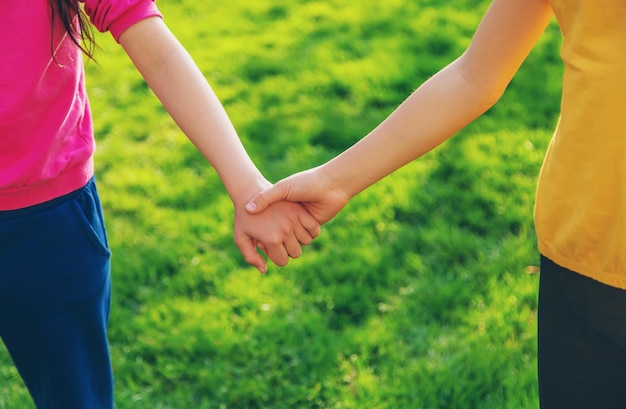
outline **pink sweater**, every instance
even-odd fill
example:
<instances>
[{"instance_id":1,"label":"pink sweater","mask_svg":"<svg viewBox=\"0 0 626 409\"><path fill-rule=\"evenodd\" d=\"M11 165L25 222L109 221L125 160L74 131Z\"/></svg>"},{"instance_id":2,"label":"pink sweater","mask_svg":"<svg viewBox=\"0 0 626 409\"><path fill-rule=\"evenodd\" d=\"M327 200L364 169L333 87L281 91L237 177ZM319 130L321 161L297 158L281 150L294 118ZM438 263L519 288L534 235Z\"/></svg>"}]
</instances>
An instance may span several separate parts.
<instances>
[{"instance_id":1,"label":"pink sweater","mask_svg":"<svg viewBox=\"0 0 626 409\"><path fill-rule=\"evenodd\" d=\"M84 186L93 175L94 135L88 99L86 92L83 64L81 52L70 40L59 23L54 27L54 39L50 39L51 27L48 0L3 0L0 16L0 55L2 59L0 66L0 211L19 209L53 199ZM94 26L100 31L109 31L117 41L123 31L141 19L160 14L153 0L81 0ZM52 59L52 48L57 62Z\"/></svg>"}]
</instances>

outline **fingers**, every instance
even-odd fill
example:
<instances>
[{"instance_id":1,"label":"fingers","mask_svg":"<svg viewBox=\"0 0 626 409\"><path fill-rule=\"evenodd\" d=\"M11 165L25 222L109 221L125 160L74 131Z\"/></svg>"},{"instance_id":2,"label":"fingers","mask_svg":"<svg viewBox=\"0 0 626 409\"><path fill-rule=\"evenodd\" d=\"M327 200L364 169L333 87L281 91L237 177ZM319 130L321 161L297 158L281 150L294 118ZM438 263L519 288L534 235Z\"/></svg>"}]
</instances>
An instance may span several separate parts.
<instances>
[{"instance_id":1,"label":"fingers","mask_svg":"<svg viewBox=\"0 0 626 409\"><path fill-rule=\"evenodd\" d=\"M300 257L302 254L302 249L301 244L295 235L294 237L284 243L284 247L288 253L289 257L294 258L294 259Z\"/></svg>"},{"instance_id":2,"label":"fingers","mask_svg":"<svg viewBox=\"0 0 626 409\"><path fill-rule=\"evenodd\" d=\"M263 252L267 257L268 251L265 245L259 241L255 239L253 241L253 245Z\"/></svg>"},{"instance_id":3,"label":"fingers","mask_svg":"<svg viewBox=\"0 0 626 409\"><path fill-rule=\"evenodd\" d=\"M298 238L301 244L311 244L312 240L316 238L320 235L321 231L321 226L317 219L311 215L308 211L307 211L299 215L299 219L300 225L308 234L311 240L303 241L299 236Z\"/></svg>"},{"instance_id":4,"label":"fingers","mask_svg":"<svg viewBox=\"0 0 626 409\"><path fill-rule=\"evenodd\" d=\"M276 240L281 240L273 246L265 247L270 251L265 253L278 265L286 265L289 257L294 259L302 256L302 245L309 245L320 233L320 226L317 221L303 206L299 205L292 208L292 224L286 228L285 233L277 235ZM291 234L286 232L292 232Z\"/></svg>"},{"instance_id":5,"label":"fingers","mask_svg":"<svg viewBox=\"0 0 626 409\"><path fill-rule=\"evenodd\" d=\"M314 238L308 230L302 227L298 227L294 232L295 238L300 245L306 245L310 244L313 240Z\"/></svg>"},{"instance_id":6,"label":"fingers","mask_svg":"<svg viewBox=\"0 0 626 409\"><path fill-rule=\"evenodd\" d=\"M267 272L267 266L264 260L255 249L257 248L263 252L274 264L283 267L287 265L290 258L299 258L302 254L302 249L300 243L295 235L287 239L283 242L277 234L275 241L264 243L249 237L242 238L241 241L235 240L238 246L247 263L254 266L262 273Z\"/></svg>"},{"instance_id":7,"label":"fingers","mask_svg":"<svg viewBox=\"0 0 626 409\"><path fill-rule=\"evenodd\" d=\"M275 264L282 267L286 266L288 263L290 258L299 258L302 254L302 250L301 245L295 234L294 234L286 238L281 238L277 235L276 240L272 242L259 243L259 246L263 251L271 260Z\"/></svg>"},{"instance_id":8,"label":"fingers","mask_svg":"<svg viewBox=\"0 0 626 409\"><path fill-rule=\"evenodd\" d=\"M287 265L290 258L299 258L302 254L302 245L309 245L320 233L320 225L313 215L311 215L305 206L300 204L280 200L284 188L275 189L271 188L259 194L248 203L246 210L240 213L236 219L246 223L238 226L245 226L246 238L240 247L245 249L247 253L242 252L248 263L256 266L260 256L256 249L260 249L272 262L281 267ZM258 214L249 214L252 207ZM288 186L287 182L282 186Z\"/></svg>"},{"instance_id":9,"label":"fingers","mask_svg":"<svg viewBox=\"0 0 626 409\"><path fill-rule=\"evenodd\" d=\"M306 213L306 214L299 216L299 224L295 225L294 233L296 240L302 245L307 245L312 243L314 239L318 237L321 229L319 224L310 214Z\"/></svg>"},{"instance_id":10,"label":"fingers","mask_svg":"<svg viewBox=\"0 0 626 409\"><path fill-rule=\"evenodd\" d=\"M285 245L281 242L276 244L266 244L265 248L267 249L266 253L272 262L278 266L283 267L287 265L289 261L289 253ZM293 246L292 249L293 252Z\"/></svg>"},{"instance_id":11,"label":"fingers","mask_svg":"<svg viewBox=\"0 0 626 409\"><path fill-rule=\"evenodd\" d=\"M267 271L267 265L265 261L261 255L256 251L256 247L253 239L248 236L241 235L239 236L235 236L235 242L240 251L244 258L247 263L257 268L258 271L263 274Z\"/></svg>"}]
</instances>

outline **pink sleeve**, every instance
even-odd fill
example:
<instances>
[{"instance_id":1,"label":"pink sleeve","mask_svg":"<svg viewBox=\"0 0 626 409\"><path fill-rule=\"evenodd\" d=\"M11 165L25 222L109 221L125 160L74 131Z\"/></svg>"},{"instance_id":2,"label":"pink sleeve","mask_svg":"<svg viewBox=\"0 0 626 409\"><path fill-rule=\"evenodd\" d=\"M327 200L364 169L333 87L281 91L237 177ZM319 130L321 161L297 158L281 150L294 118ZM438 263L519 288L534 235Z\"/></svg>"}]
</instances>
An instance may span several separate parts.
<instances>
[{"instance_id":1,"label":"pink sleeve","mask_svg":"<svg viewBox=\"0 0 626 409\"><path fill-rule=\"evenodd\" d=\"M89 17L93 25L101 32L109 31L117 42L122 32L140 20L150 17L157 16L163 18L155 3L155 0L84 0L85 5L84 10Z\"/></svg>"}]
</instances>

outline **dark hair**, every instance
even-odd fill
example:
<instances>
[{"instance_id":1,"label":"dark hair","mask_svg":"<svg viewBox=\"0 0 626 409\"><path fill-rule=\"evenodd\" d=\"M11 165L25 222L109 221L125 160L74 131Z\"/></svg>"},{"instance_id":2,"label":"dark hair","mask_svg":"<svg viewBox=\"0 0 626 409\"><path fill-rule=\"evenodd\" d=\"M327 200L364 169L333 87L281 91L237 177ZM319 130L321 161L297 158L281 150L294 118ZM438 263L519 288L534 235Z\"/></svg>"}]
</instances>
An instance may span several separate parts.
<instances>
[{"instance_id":1,"label":"dark hair","mask_svg":"<svg viewBox=\"0 0 626 409\"><path fill-rule=\"evenodd\" d=\"M82 10L78 0L48 0L50 5L52 25L52 31L53 33L57 17L62 24L65 30L69 35L72 42L83 51L86 56L93 60L93 51L95 47L95 41L93 29L88 20L88 18ZM75 24L76 17L78 24Z\"/></svg>"}]
</instances>

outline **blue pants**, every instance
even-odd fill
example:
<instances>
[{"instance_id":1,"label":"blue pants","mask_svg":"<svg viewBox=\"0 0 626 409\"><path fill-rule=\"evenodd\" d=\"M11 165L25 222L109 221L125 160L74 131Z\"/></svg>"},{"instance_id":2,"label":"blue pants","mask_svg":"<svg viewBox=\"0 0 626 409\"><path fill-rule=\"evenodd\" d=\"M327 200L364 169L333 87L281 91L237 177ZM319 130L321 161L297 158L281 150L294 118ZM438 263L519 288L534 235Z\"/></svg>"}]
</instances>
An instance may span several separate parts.
<instances>
[{"instance_id":1,"label":"blue pants","mask_svg":"<svg viewBox=\"0 0 626 409\"><path fill-rule=\"evenodd\" d=\"M14 211L0 212L0 335L38 408L43 409L96 409L113 407L113 380L106 331L110 302L110 257L101 208L94 179L83 188L46 203Z\"/></svg>"}]
</instances>

